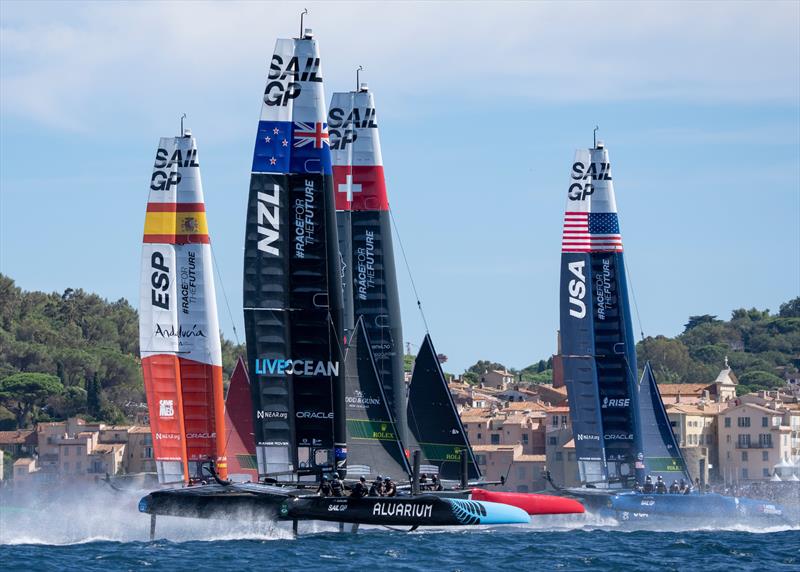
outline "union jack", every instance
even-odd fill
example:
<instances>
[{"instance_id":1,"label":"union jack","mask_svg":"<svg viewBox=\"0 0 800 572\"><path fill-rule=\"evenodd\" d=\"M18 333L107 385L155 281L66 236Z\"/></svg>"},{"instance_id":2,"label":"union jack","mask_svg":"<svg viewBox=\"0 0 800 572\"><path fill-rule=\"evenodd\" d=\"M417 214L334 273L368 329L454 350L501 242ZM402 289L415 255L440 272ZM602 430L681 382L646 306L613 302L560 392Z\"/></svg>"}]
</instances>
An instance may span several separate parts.
<instances>
[{"instance_id":1,"label":"union jack","mask_svg":"<svg viewBox=\"0 0 800 572\"><path fill-rule=\"evenodd\" d=\"M326 123L316 123L294 122L293 147L298 148L311 144L316 149L322 149L324 145L329 145L329 136Z\"/></svg>"}]
</instances>

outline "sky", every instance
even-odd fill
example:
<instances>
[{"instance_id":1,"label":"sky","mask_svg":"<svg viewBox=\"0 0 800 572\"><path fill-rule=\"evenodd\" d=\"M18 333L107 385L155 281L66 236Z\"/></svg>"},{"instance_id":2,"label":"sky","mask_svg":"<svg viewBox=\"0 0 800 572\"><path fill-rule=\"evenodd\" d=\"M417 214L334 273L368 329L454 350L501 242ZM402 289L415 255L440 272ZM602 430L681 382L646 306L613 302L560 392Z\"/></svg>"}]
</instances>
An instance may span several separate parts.
<instances>
[{"instance_id":1,"label":"sky","mask_svg":"<svg viewBox=\"0 0 800 572\"><path fill-rule=\"evenodd\" d=\"M0 2L0 270L24 289L50 291L81 287L110 299L138 300L141 237L152 164L159 137L178 135L181 113L197 138L209 222L219 275L220 322L226 337L244 339L241 303L244 224L252 150L268 64L276 38L297 36L301 9L320 44L326 94L353 89L357 66L375 94L390 203L436 349L450 357L444 369L456 373L483 358L521 369L556 350L561 222L574 150L591 145L594 126L609 149L628 269L636 303L635 326L647 335L677 335L690 315L711 313L726 319L736 307L777 308L800 293L800 2L337 3L179 2ZM405 340L415 348L426 331L399 251L398 271Z\"/></svg>"}]
</instances>

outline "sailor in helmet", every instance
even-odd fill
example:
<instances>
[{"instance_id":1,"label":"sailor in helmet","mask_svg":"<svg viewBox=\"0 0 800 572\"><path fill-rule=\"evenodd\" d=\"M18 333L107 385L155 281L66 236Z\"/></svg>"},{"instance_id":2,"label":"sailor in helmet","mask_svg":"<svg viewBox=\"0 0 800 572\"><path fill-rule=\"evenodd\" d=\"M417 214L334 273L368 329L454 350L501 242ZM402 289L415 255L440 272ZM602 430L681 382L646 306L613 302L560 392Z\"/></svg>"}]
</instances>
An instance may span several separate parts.
<instances>
[{"instance_id":1,"label":"sailor in helmet","mask_svg":"<svg viewBox=\"0 0 800 572\"><path fill-rule=\"evenodd\" d=\"M645 479L645 482L643 488L643 493L648 494L650 494L654 492L654 487L651 475L647 475Z\"/></svg>"},{"instance_id":2,"label":"sailor in helmet","mask_svg":"<svg viewBox=\"0 0 800 572\"><path fill-rule=\"evenodd\" d=\"M367 496L369 491L366 482L366 478L362 475L357 483L353 486L351 491L350 496L354 498L362 498Z\"/></svg>"},{"instance_id":3,"label":"sailor in helmet","mask_svg":"<svg viewBox=\"0 0 800 572\"><path fill-rule=\"evenodd\" d=\"M332 495L338 497L343 496L344 488L342 483L337 473L333 473L333 478L331 482L331 489Z\"/></svg>"},{"instance_id":4,"label":"sailor in helmet","mask_svg":"<svg viewBox=\"0 0 800 572\"><path fill-rule=\"evenodd\" d=\"M321 478L319 487L316 492L321 494L321 496L331 496L332 490L331 485L327 476L323 475Z\"/></svg>"},{"instance_id":5,"label":"sailor in helmet","mask_svg":"<svg viewBox=\"0 0 800 572\"><path fill-rule=\"evenodd\" d=\"M654 491L658 494L666 494L667 492L667 487L661 475L658 475L657 480L655 487L656 491Z\"/></svg>"},{"instance_id":6,"label":"sailor in helmet","mask_svg":"<svg viewBox=\"0 0 800 572\"><path fill-rule=\"evenodd\" d=\"M378 475L377 479L374 481L369 490L368 496L372 497L376 497L383 496L383 480L382 476Z\"/></svg>"},{"instance_id":7,"label":"sailor in helmet","mask_svg":"<svg viewBox=\"0 0 800 572\"><path fill-rule=\"evenodd\" d=\"M425 473L421 473L419 479L419 486L420 490L424 490L428 489L428 485L427 474Z\"/></svg>"},{"instance_id":8,"label":"sailor in helmet","mask_svg":"<svg viewBox=\"0 0 800 572\"><path fill-rule=\"evenodd\" d=\"M430 490L431 489L435 491L439 491L443 490L443 487L438 477L438 475L434 474L432 476L432 481L430 486Z\"/></svg>"},{"instance_id":9,"label":"sailor in helmet","mask_svg":"<svg viewBox=\"0 0 800 572\"><path fill-rule=\"evenodd\" d=\"M397 489L395 484L389 476L384 479L383 490L383 496L392 497L397 496Z\"/></svg>"}]
</instances>

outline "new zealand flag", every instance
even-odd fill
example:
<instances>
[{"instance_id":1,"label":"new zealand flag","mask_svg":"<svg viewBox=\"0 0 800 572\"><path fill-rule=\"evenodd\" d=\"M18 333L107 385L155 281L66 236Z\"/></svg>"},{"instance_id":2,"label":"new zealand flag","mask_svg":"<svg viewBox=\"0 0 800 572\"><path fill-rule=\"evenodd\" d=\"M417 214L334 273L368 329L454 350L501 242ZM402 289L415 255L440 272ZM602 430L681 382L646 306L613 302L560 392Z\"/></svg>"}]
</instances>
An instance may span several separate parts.
<instances>
[{"instance_id":1,"label":"new zealand flag","mask_svg":"<svg viewBox=\"0 0 800 572\"><path fill-rule=\"evenodd\" d=\"M300 122L293 122L293 137L291 163L291 173L312 173L331 174L332 168L328 129L326 123Z\"/></svg>"},{"instance_id":2,"label":"new zealand flag","mask_svg":"<svg viewBox=\"0 0 800 572\"><path fill-rule=\"evenodd\" d=\"M280 173L289 173L292 143L292 123L280 121L259 121L253 160L252 172Z\"/></svg>"}]
</instances>

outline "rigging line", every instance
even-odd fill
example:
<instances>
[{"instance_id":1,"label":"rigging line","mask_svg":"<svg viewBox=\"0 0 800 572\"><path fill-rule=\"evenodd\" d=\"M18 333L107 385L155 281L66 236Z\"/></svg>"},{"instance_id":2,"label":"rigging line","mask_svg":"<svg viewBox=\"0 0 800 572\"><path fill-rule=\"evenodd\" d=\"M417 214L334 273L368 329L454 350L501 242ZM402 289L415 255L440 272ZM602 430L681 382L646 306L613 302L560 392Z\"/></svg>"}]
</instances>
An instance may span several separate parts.
<instances>
[{"instance_id":1,"label":"rigging line","mask_svg":"<svg viewBox=\"0 0 800 572\"><path fill-rule=\"evenodd\" d=\"M428 325L416 287L413 277L400 234L399 229L390 206L389 212L394 230L397 237L398 241L404 261L409 277L419 310L421 315L426 332L426 334L430 334Z\"/></svg>"},{"instance_id":2,"label":"rigging line","mask_svg":"<svg viewBox=\"0 0 800 572\"><path fill-rule=\"evenodd\" d=\"M625 265L625 271L628 282L630 285L630 290L634 305L634 309L636 314L637 320L639 326L641 339L644 340L645 336L642 323L634 288L632 280L630 271L628 265Z\"/></svg>"},{"instance_id":3,"label":"rigging line","mask_svg":"<svg viewBox=\"0 0 800 572\"><path fill-rule=\"evenodd\" d=\"M225 288L223 279L221 275L221 268L217 261L213 244L209 240L209 244L214 264L214 271L221 288L226 307L233 330L234 336L236 340L237 346L241 344L236 327L230 307L228 297Z\"/></svg>"}]
</instances>

